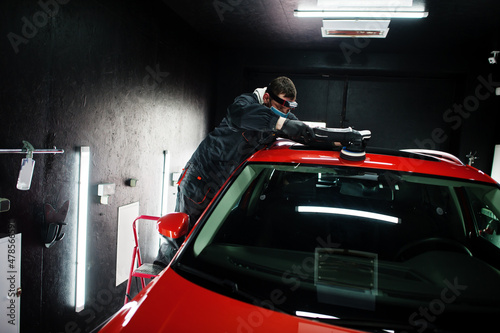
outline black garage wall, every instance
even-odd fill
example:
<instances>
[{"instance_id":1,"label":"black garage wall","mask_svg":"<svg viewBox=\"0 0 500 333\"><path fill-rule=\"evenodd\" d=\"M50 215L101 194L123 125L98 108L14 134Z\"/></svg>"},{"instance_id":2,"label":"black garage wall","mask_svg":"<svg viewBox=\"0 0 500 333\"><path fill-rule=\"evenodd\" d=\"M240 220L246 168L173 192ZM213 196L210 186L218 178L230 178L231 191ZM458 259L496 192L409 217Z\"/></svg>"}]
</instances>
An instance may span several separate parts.
<instances>
[{"instance_id":1,"label":"black garage wall","mask_svg":"<svg viewBox=\"0 0 500 333\"><path fill-rule=\"evenodd\" d=\"M171 171L179 171L210 128L221 120L227 105L239 94L263 86L275 75L290 75L298 85L300 108L297 113L300 118L326 121L328 126L349 126L373 129L375 145L417 148L417 142L434 143L436 148L452 152L464 160L467 153L477 150L476 166L488 173L490 169L493 145L500 142L495 128L500 99L491 93L491 81L499 82L498 69L478 64L486 61L488 54L460 56L437 52L431 55L394 55L372 54L368 48L348 59L337 51L249 50L221 49L214 55L185 23L169 11L161 1L63 0L28 1L9 0L0 2L1 59L0 104L0 148L22 148L22 140L27 140L37 148L63 148L63 155L38 155L31 189L27 192L15 190L21 155L0 155L0 197L11 199L11 211L0 214L0 232L6 232L11 222L22 235L22 287L21 332L89 332L122 306L125 285L115 286L116 227L118 207L139 201L141 214L159 214L163 150L169 150L171 157ZM78 147L90 145L92 159L87 276L87 305L81 313L74 312L74 281L78 176ZM70 201L64 239L47 250L42 243L40 233L42 207L45 202L59 208L66 200ZM109 205L100 205L95 192L96 184L109 182L117 184ZM130 178L139 178L138 187L128 187L125 182ZM171 211L175 189L171 187L168 194ZM433 134L437 128L444 131L436 138Z\"/></svg>"},{"instance_id":2,"label":"black garage wall","mask_svg":"<svg viewBox=\"0 0 500 333\"><path fill-rule=\"evenodd\" d=\"M408 148L437 149L455 154L464 162L468 162L467 154L476 152L475 166L490 175L495 144L500 143L500 134L496 129L497 114L500 107L500 96L495 96L493 88L500 85L500 69L487 63L488 53L473 50L458 55L451 50L436 50L431 54L385 54L375 53L367 49L349 59L337 51L291 50L252 50L230 49L220 54L219 59L217 110L223 110L222 106L231 102L234 96L266 85L274 76L283 75L291 77L297 86L299 107L295 113L300 119L325 122L330 127L352 127L356 129L370 129L373 134L369 144L378 147L401 149ZM219 113L216 118L222 118L223 114Z\"/></svg>"},{"instance_id":3,"label":"black garage wall","mask_svg":"<svg viewBox=\"0 0 500 333\"><path fill-rule=\"evenodd\" d=\"M55 147L66 150L62 155L34 155L36 164L30 191L17 191L16 184L22 155L0 154L0 197L10 199L11 211L0 213L0 233L7 233L9 223L22 233L22 263L21 332L89 332L123 305L125 283L115 287L115 275L118 207L139 201L141 214L160 215L161 178L163 170L163 151L168 149L171 159L171 171L179 171L207 132L210 119L212 64L210 52L189 28L160 1L54 0L31 1L9 0L0 3L1 66L0 71L0 149L22 149L24 139L38 149ZM87 263L87 301L84 311L76 313L74 307L78 173L78 148L89 145L91 154L91 189L89 213ZM58 208L69 199L69 210L62 230L66 236L50 248L45 248L41 239L42 207L47 203ZM107 206L99 204L96 189L98 183L116 183L116 191ZM175 188L169 187L169 210L173 209ZM136 188L125 185L128 178L138 178Z\"/></svg>"}]
</instances>

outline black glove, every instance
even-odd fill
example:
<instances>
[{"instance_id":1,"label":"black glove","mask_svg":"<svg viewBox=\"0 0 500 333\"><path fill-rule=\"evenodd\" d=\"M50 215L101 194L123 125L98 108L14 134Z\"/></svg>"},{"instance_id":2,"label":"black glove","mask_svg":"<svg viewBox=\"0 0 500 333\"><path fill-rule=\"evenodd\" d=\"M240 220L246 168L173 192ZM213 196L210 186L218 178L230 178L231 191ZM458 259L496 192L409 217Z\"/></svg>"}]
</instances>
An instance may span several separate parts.
<instances>
[{"instance_id":1,"label":"black glove","mask_svg":"<svg viewBox=\"0 0 500 333\"><path fill-rule=\"evenodd\" d=\"M295 141L303 139L306 143L312 141L315 137L314 131L309 126L302 122L298 120L294 120L286 119L281 129L282 132L289 138Z\"/></svg>"},{"instance_id":2,"label":"black glove","mask_svg":"<svg viewBox=\"0 0 500 333\"><path fill-rule=\"evenodd\" d=\"M371 138L371 131L367 130L358 131L353 129L349 127L349 128L314 128L315 136L315 144L319 145L334 146L341 145L352 151L364 151L366 146L367 140Z\"/></svg>"}]
</instances>

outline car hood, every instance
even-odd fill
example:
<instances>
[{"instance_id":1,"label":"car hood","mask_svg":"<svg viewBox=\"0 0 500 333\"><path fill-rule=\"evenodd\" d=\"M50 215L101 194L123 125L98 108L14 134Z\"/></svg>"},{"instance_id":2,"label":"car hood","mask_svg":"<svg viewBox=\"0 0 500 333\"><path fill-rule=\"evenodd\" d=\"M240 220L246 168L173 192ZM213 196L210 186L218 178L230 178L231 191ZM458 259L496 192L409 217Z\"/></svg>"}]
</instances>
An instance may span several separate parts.
<instances>
[{"instance_id":1,"label":"car hood","mask_svg":"<svg viewBox=\"0 0 500 333\"><path fill-rule=\"evenodd\" d=\"M351 332L360 332L357 331L316 322L277 312L271 310L271 301L266 308L239 301L216 293L199 286L183 278L171 269L166 269L159 277L155 279L132 300L122 307L100 332L104 333L117 332L173 332L177 333L188 332L222 333L227 332L249 333L272 332L322 333Z\"/></svg>"}]
</instances>

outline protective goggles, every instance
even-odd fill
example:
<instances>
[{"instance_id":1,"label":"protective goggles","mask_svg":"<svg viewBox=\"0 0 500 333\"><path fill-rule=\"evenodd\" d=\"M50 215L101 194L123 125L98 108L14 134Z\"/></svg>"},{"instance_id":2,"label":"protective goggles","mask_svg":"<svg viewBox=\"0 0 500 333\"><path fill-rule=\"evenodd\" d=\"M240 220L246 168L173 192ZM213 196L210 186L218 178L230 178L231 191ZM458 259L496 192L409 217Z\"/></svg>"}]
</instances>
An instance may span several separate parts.
<instances>
[{"instance_id":1,"label":"protective goggles","mask_svg":"<svg viewBox=\"0 0 500 333\"><path fill-rule=\"evenodd\" d=\"M284 100L280 98L276 95L268 88L267 87L266 91L274 101L283 106L286 107L293 109L299 106L297 102Z\"/></svg>"}]
</instances>

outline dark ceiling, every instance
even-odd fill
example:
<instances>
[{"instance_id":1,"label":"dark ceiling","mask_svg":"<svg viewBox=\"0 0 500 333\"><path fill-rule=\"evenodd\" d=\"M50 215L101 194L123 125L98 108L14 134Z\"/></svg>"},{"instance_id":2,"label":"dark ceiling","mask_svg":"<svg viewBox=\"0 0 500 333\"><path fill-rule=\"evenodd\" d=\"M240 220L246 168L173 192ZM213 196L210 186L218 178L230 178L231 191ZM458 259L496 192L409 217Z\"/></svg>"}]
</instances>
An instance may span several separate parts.
<instances>
[{"instance_id":1,"label":"dark ceiling","mask_svg":"<svg viewBox=\"0 0 500 333\"><path fill-rule=\"evenodd\" d=\"M255 48L279 48L309 50L338 50L345 38L323 38L320 31L323 21L319 18L298 18L293 15L295 9L317 5L317 0L164 0L164 2L193 27L195 31L216 46ZM422 19L392 19L388 36L384 39L374 39L358 41L358 45L364 45L377 52L390 53L447 54L451 56L459 54L486 53L486 62L489 52L499 48L500 18L500 0L413 0L414 5L422 3L429 15Z\"/></svg>"}]
</instances>

